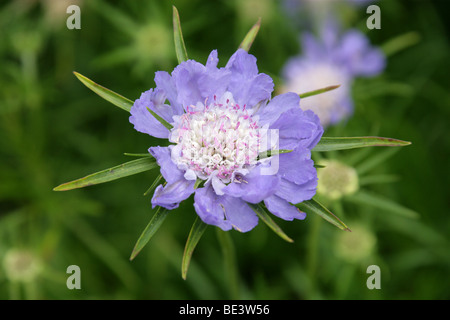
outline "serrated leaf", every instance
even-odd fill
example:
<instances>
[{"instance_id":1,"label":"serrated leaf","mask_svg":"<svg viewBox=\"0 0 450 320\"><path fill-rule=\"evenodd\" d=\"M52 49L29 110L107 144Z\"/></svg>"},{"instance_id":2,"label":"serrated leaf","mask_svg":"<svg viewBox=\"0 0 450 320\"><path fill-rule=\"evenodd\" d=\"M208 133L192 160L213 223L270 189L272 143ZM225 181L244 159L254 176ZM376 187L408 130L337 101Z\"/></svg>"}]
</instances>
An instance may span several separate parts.
<instances>
[{"instance_id":1,"label":"serrated leaf","mask_svg":"<svg viewBox=\"0 0 450 320\"><path fill-rule=\"evenodd\" d=\"M58 186L53 189L55 191L66 191L85 187L103 183L111 181L146 171L150 170L154 168L158 167L158 165L153 157L149 158L142 158L130 161L120 165L107 169L91 174L82 178L65 183Z\"/></svg>"},{"instance_id":2,"label":"serrated leaf","mask_svg":"<svg viewBox=\"0 0 450 320\"><path fill-rule=\"evenodd\" d=\"M314 199L313 199L294 205L302 211L308 214L312 214L313 213L318 215L330 223L343 230L347 231L351 231L341 220L325 207Z\"/></svg>"},{"instance_id":3,"label":"serrated leaf","mask_svg":"<svg viewBox=\"0 0 450 320\"><path fill-rule=\"evenodd\" d=\"M316 95L324 93L330 91L334 90L340 87L340 85L332 85L334 86L330 86L323 88L307 92L299 94L299 95L301 99Z\"/></svg>"},{"instance_id":4,"label":"serrated leaf","mask_svg":"<svg viewBox=\"0 0 450 320\"><path fill-rule=\"evenodd\" d=\"M270 216L265 207L261 204L252 204L248 203L248 204L263 222L279 236L284 240L288 242L293 242L293 240L285 234L283 230L276 224Z\"/></svg>"},{"instance_id":5,"label":"serrated leaf","mask_svg":"<svg viewBox=\"0 0 450 320\"><path fill-rule=\"evenodd\" d=\"M98 84L86 77L82 75L77 72L73 72L78 79L87 87L93 91L101 97L109 102L126 111L130 112L132 106L133 106L134 102L113 91L106 88Z\"/></svg>"},{"instance_id":6,"label":"serrated leaf","mask_svg":"<svg viewBox=\"0 0 450 320\"><path fill-rule=\"evenodd\" d=\"M157 120L165 127L169 130L170 130L174 127L171 124L157 114L149 108L147 106L147 109L156 120Z\"/></svg>"},{"instance_id":7,"label":"serrated leaf","mask_svg":"<svg viewBox=\"0 0 450 320\"><path fill-rule=\"evenodd\" d=\"M383 210L391 212L398 215L410 218L416 218L420 217L418 213L395 202L391 200L380 195L361 190L356 193L352 195L345 197L345 200L362 205L366 205L374 207Z\"/></svg>"},{"instance_id":8,"label":"serrated leaf","mask_svg":"<svg viewBox=\"0 0 450 320\"><path fill-rule=\"evenodd\" d=\"M170 211L161 207L157 207L157 210L144 230L137 241L130 257L130 260L133 260L139 253L142 249L150 240L156 232L160 227Z\"/></svg>"},{"instance_id":9,"label":"serrated leaf","mask_svg":"<svg viewBox=\"0 0 450 320\"><path fill-rule=\"evenodd\" d=\"M183 37L182 32L179 15L178 11L174 5L173 7L173 21L174 39L176 54L179 63L188 60L188 57Z\"/></svg>"},{"instance_id":10,"label":"serrated leaf","mask_svg":"<svg viewBox=\"0 0 450 320\"><path fill-rule=\"evenodd\" d=\"M380 146L391 147L397 147L406 146L411 144L411 142L390 138L380 137L322 137L318 144L314 147L312 151L316 151L323 152L328 151L343 150L359 148L368 147Z\"/></svg>"},{"instance_id":11,"label":"serrated leaf","mask_svg":"<svg viewBox=\"0 0 450 320\"><path fill-rule=\"evenodd\" d=\"M243 49L248 52L249 52L250 49L259 31L261 24L261 18L258 19L258 20L252 27L246 35L238 48Z\"/></svg>"},{"instance_id":12,"label":"serrated leaf","mask_svg":"<svg viewBox=\"0 0 450 320\"><path fill-rule=\"evenodd\" d=\"M187 276L187 273L192 256L194 250L206 229L207 225L197 216L191 229L186 243L183 255L182 262L182 278L185 280Z\"/></svg>"}]
</instances>

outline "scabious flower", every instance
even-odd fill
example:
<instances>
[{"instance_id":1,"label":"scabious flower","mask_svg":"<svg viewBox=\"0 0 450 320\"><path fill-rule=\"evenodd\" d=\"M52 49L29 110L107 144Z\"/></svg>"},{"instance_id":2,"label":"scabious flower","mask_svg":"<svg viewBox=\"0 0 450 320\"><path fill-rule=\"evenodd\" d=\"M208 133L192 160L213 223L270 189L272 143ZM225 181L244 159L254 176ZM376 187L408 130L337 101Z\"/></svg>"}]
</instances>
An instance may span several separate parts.
<instances>
[{"instance_id":1,"label":"scabious flower","mask_svg":"<svg viewBox=\"0 0 450 320\"><path fill-rule=\"evenodd\" d=\"M146 91L135 101L131 111L130 121L136 130L158 138L167 138L172 144L168 146L149 147L149 152L157 160L166 183L157 187L152 198L153 207L160 206L170 210L178 207L180 202L194 194L194 209L203 222L217 226L224 230L235 229L244 233L252 229L258 224L258 217L249 205L263 202L271 213L285 220L304 219L305 214L292 205L311 199L316 192L317 176L310 152L322 136L323 129L317 116L311 111L303 111L298 107L300 98L297 94L290 92L279 95L271 99L273 81L269 76L258 71L255 57L240 48L231 57L225 67L218 68L217 50L211 52L205 65L193 60L188 60L178 65L171 74L161 71L155 73L156 88ZM276 149L293 151L285 154L261 156L261 154ZM148 109L157 114L170 124L165 126L152 115Z\"/></svg>"},{"instance_id":2,"label":"scabious flower","mask_svg":"<svg viewBox=\"0 0 450 320\"><path fill-rule=\"evenodd\" d=\"M324 127L334 124L349 117L353 111L353 101L351 95L351 87L355 77L372 77L382 72L385 66L385 57L379 49L372 46L366 36L356 29L347 30L343 35L338 34L335 23L329 22L324 27L318 40L312 33L304 33L301 39L302 47L302 55L290 58L281 72L285 81L283 92L306 92L323 87L340 84L340 88L301 101L301 107L305 110L313 110L319 117Z\"/></svg>"}]
</instances>

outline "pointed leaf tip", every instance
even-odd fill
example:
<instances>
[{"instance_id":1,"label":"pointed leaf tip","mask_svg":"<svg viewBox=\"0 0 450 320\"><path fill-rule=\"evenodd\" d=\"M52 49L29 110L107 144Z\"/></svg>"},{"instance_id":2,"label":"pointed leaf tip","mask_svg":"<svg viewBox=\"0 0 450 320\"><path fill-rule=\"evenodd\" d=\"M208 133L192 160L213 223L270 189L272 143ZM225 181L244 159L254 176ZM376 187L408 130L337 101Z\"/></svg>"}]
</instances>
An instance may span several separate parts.
<instances>
[{"instance_id":1,"label":"pointed leaf tip","mask_svg":"<svg viewBox=\"0 0 450 320\"><path fill-rule=\"evenodd\" d=\"M88 88L104 99L122 109L129 112L134 103L133 101L117 93L98 84L86 77L75 71L73 71L74 75Z\"/></svg>"},{"instance_id":2,"label":"pointed leaf tip","mask_svg":"<svg viewBox=\"0 0 450 320\"><path fill-rule=\"evenodd\" d=\"M238 48L243 49L248 52L250 49L259 31L261 24L261 16L258 20L252 27L246 35Z\"/></svg>"}]
</instances>

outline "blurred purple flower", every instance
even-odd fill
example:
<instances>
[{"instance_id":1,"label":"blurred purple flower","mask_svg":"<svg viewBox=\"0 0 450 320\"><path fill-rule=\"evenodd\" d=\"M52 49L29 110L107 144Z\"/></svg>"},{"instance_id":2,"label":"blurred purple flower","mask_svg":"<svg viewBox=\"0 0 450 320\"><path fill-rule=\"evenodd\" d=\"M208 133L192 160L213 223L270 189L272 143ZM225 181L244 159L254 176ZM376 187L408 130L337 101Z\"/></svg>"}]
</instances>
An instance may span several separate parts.
<instances>
[{"instance_id":1,"label":"blurred purple flower","mask_svg":"<svg viewBox=\"0 0 450 320\"><path fill-rule=\"evenodd\" d=\"M218 60L217 51L211 51L205 66L193 60L184 61L170 73L160 71L155 74L156 88L145 91L132 107L130 121L138 131L160 138L166 138L174 144L167 147L152 147L148 150L156 159L161 168L161 173L167 183L157 187L152 199L152 205L173 209L194 193L194 208L199 216L205 223L217 226L224 230L236 229L242 232L249 231L257 225L258 217L247 203L264 203L271 213L285 220L304 219L305 215L292 205L312 198L316 191L317 177L310 152L320 139L323 131L318 117L312 111L303 111L298 107L300 98L296 93L287 93L271 98L274 84L269 76L258 71L255 57L240 48L232 56L225 67L217 68ZM272 149L289 149L293 152L263 158L259 154ZM173 126L169 131L147 111L148 107ZM203 187L195 188L198 181L203 182ZM277 139L272 138L272 133L277 133Z\"/></svg>"},{"instance_id":2,"label":"blurred purple flower","mask_svg":"<svg viewBox=\"0 0 450 320\"><path fill-rule=\"evenodd\" d=\"M304 33L301 39L302 47L302 55L291 58L285 65L282 72L285 83L282 91L302 93L329 86L340 84L338 89L302 100L300 105L303 110L312 110L318 115L324 127L349 117L353 110L353 102L351 96L351 87L355 77L369 77L376 76L384 70L386 62L384 54L377 48L372 46L366 36L359 31L352 29L341 35L337 32L338 28L330 21L323 29L318 40L312 33Z\"/></svg>"}]
</instances>

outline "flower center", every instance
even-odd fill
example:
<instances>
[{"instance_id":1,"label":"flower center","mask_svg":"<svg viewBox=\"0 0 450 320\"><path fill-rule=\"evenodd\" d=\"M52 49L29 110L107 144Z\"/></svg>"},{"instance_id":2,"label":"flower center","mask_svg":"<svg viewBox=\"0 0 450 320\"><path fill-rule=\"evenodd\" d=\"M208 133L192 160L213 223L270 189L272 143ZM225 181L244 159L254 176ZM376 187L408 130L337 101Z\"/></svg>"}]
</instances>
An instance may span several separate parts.
<instances>
[{"instance_id":1,"label":"flower center","mask_svg":"<svg viewBox=\"0 0 450 320\"><path fill-rule=\"evenodd\" d=\"M170 140L177 143L175 157L172 151L172 158L180 169L186 170L187 178L192 180L198 178L205 180L214 174L226 184L234 179L234 173L251 168L256 164L258 155L260 136L258 132L258 123L251 117L252 110L247 110L245 105L241 106L235 103L230 93L226 93L220 100L214 99L212 104L200 105L187 107L187 112L175 120L176 126L172 132Z\"/></svg>"}]
</instances>

